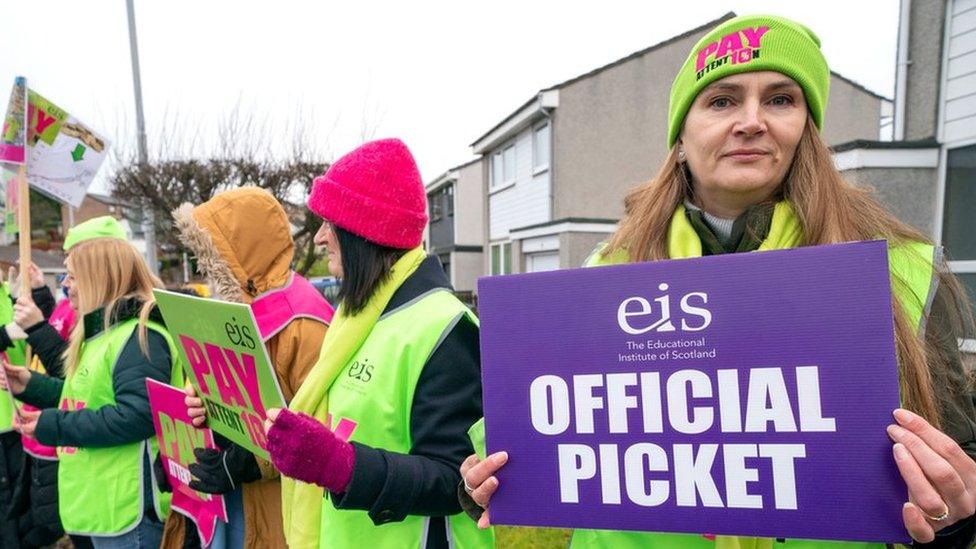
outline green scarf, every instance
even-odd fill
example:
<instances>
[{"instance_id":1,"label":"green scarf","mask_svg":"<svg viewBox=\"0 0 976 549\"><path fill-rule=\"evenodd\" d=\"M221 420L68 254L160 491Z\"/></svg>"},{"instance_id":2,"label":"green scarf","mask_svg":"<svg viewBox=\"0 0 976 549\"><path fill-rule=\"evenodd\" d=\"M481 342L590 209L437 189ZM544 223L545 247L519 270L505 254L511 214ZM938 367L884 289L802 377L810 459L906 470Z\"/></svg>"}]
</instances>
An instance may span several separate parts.
<instances>
[{"instance_id":1,"label":"green scarf","mask_svg":"<svg viewBox=\"0 0 976 549\"><path fill-rule=\"evenodd\" d=\"M762 251L793 248L800 246L802 239L802 228L791 205L785 201L780 201L774 207L769 229L766 237L759 245L757 251ZM703 256L703 248L700 236L686 214L685 206L679 205L672 216L668 233L668 258L679 259ZM605 245L601 245L586 261L586 267L630 263L630 257L627 251L620 248L604 255Z\"/></svg>"},{"instance_id":2,"label":"green scarf","mask_svg":"<svg viewBox=\"0 0 976 549\"><path fill-rule=\"evenodd\" d=\"M388 278L377 287L363 310L354 316L347 316L341 304L338 309L324 339L318 360L288 406L290 410L311 415L328 427L328 392L337 377L365 341L395 292L409 276L415 272L426 256L424 250L419 247L405 253L394 265ZM324 489L315 485L305 483L282 476L282 508L285 536L290 548L295 549L318 548L321 523L321 508L324 503Z\"/></svg>"},{"instance_id":3,"label":"green scarf","mask_svg":"<svg viewBox=\"0 0 976 549\"><path fill-rule=\"evenodd\" d=\"M793 248L800 245L802 238L802 229L791 205L785 201L780 201L774 207L771 224L767 236L758 247L758 251L762 251ZM679 205L672 217L668 237L668 256L673 259L695 257L701 257L703 253L701 240L698 233L688 218L683 205Z\"/></svg>"}]
</instances>

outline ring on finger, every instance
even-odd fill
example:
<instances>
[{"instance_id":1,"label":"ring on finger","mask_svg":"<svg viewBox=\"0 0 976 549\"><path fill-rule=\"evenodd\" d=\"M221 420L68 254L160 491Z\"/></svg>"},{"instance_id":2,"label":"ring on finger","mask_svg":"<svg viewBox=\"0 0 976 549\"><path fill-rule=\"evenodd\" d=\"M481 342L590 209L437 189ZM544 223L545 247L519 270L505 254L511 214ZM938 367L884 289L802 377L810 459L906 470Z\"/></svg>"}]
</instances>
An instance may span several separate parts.
<instances>
[{"instance_id":1,"label":"ring on finger","mask_svg":"<svg viewBox=\"0 0 976 549\"><path fill-rule=\"evenodd\" d=\"M466 493L470 495L471 495L474 489L468 485L466 478L462 477L463 486Z\"/></svg>"},{"instance_id":2,"label":"ring on finger","mask_svg":"<svg viewBox=\"0 0 976 549\"><path fill-rule=\"evenodd\" d=\"M940 522L944 521L949 518L950 512L948 505L944 502L943 502L945 509L943 513L937 516L931 516L926 514L925 516L930 520L936 522Z\"/></svg>"}]
</instances>

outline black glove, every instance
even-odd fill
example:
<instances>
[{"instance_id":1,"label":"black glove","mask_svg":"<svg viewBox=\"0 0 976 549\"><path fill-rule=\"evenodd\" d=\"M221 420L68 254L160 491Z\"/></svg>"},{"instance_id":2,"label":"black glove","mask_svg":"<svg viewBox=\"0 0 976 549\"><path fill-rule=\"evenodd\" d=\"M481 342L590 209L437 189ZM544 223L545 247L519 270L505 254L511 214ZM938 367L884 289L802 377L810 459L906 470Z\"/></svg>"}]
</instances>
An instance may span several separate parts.
<instances>
[{"instance_id":1,"label":"black glove","mask_svg":"<svg viewBox=\"0 0 976 549\"><path fill-rule=\"evenodd\" d=\"M261 479L261 473L254 455L245 449L233 443L229 443L223 450L194 448L194 454L198 462L190 465L189 470L195 479L189 483L189 487L195 490L212 494L223 494L231 492L243 484Z\"/></svg>"},{"instance_id":2,"label":"black glove","mask_svg":"<svg viewBox=\"0 0 976 549\"><path fill-rule=\"evenodd\" d=\"M161 492L165 492L167 493L172 492L172 488L169 482L163 466L162 458L162 454L157 454L153 462L153 474L157 488Z\"/></svg>"}]
</instances>

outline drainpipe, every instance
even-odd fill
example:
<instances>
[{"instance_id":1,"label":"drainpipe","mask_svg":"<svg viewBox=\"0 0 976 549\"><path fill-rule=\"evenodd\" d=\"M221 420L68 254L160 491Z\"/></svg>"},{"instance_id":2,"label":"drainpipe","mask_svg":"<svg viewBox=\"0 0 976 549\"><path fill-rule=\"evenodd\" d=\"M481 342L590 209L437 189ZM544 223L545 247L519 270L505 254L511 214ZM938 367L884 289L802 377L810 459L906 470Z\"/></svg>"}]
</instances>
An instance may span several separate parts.
<instances>
[{"instance_id":1,"label":"drainpipe","mask_svg":"<svg viewBox=\"0 0 976 549\"><path fill-rule=\"evenodd\" d=\"M548 193L549 211L549 222L555 218L554 187L555 180L554 173L554 138L555 134L554 129L554 121L552 115L555 107L548 107L543 105L543 96L545 92L539 92L538 97L541 107L541 112L546 119L549 129L550 136L548 145L549 153L548 169L549 185Z\"/></svg>"},{"instance_id":2,"label":"drainpipe","mask_svg":"<svg viewBox=\"0 0 976 549\"><path fill-rule=\"evenodd\" d=\"M896 83L893 128L893 141L900 141L905 139L905 132L907 73L910 62L908 58L910 25L911 0L900 0L900 9L896 72Z\"/></svg>"},{"instance_id":3,"label":"drainpipe","mask_svg":"<svg viewBox=\"0 0 976 549\"><path fill-rule=\"evenodd\" d=\"M550 134L548 146L549 150L549 165L548 169L550 181L549 188L550 222L554 216L554 145L554 130L552 114L553 107L544 107L540 110L547 120Z\"/></svg>"}]
</instances>

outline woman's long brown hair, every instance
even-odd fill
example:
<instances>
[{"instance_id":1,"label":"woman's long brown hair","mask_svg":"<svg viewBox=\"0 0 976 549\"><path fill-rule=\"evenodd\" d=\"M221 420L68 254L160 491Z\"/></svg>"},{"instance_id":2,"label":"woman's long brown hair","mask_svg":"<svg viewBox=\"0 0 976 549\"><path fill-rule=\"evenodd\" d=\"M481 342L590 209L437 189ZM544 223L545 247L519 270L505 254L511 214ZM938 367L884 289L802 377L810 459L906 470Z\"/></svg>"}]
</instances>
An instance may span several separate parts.
<instances>
[{"instance_id":1,"label":"woman's long brown hair","mask_svg":"<svg viewBox=\"0 0 976 549\"><path fill-rule=\"evenodd\" d=\"M916 229L900 221L874 198L872 190L848 183L835 168L830 151L815 128L812 118L808 118L793 163L779 191L779 196L792 204L802 226L804 246L818 245L884 238L893 246L908 242L932 242ZM625 250L633 262L668 259L668 235L671 218L676 208L693 195L690 173L678 159L677 150L673 147L654 179L632 190L625 199L625 215L603 254L608 255L619 250ZM959 358L946 355L946 334L920 330L910 322L899 301L893 298L894 320L902 405L924 417L934 425L940 426L940 401L936 398L933 380L938 380L940 388L952 386L948 369L950 362ZM972 328L972 312L958 279L940 262L934 266L943 295L947 296L948 325L956 338ZM906 281L895 276L892 284L906 286Z\"/></svg>"}]
</instances>

